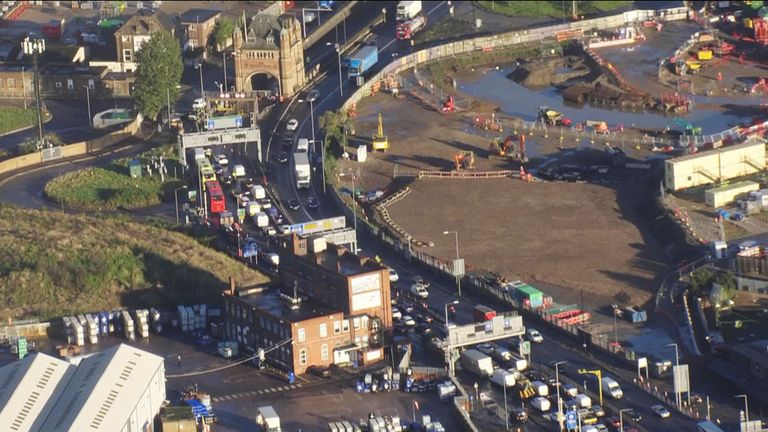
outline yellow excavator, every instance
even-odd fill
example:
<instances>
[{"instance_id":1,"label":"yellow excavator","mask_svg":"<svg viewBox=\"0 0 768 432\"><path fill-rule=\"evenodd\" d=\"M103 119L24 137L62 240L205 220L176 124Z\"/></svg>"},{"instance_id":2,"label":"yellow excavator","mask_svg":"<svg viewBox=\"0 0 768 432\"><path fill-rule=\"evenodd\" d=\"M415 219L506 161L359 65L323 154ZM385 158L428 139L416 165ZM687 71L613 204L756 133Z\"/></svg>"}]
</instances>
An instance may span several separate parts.
<instances>
[{"instance_id":1,"label":"yellow excavator","mask_svg":"<svg viewBox=\"0 0 768 432\"><path fill-rule=\"evenodd\" d=\"M389 148L390 144L389 145L388 136L384 135L382 114L379 112L378 119L378 129L376 134L372 135L372 147L373 151L381 150L386 152Z\"/></svg>"},{"instance_id":2,"label":"yellow excavator","mask_svg":"<svg viewBox=\"0 0 768 432\"><path fill-rule=\"evenodd\" d=\"M454 157L455 167L456 171L467 170L475 170L475 159L474 152L470 151L465 152L456 153Z\"/></svg>"}]
</instances>

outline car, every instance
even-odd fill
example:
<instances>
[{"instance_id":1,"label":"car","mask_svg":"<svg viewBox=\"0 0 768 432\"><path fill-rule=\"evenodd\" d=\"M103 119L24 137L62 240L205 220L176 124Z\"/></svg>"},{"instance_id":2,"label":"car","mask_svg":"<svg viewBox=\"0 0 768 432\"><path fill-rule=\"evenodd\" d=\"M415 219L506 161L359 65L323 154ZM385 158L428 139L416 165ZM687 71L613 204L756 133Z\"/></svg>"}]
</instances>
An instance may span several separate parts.
<instances>
[{"instance_id":1,"label":"car","mask_svg":"<svg viewBox=\"0 0 768 432\"><path fill-rule=\"evenodd\" d=\"M624 425L622 432L639 432L639 430L634 427L626 425Z\"/></svg>"},{"instance_id":2,"label":"car","mask_svg":"<svg viewBox=\"0 0 768 432\"><path fill-rule=\"evenodd\" d=\"M391 268L389 268L389 280L391 283L395 283L399 280L399 276L397 272L393 269Z\"/></svg>"},{"instance_id":3,"label":"car","mask_svg":"<svg viewBox=\"0 0 768 432\"><path fill-rule=\"evenodd\" d=\"M527 421L528 417L527 413L524 409L520 408L513 408L510 413L510 420L514 421L523 422Z\"/></svg>"},{"instance_id":4,"label":"car","mask_svg":"<svg viewBox=\"0 0 768 432\"><path fill-rule=\"evenodd\" d=\"M298 124L299 124L297 119L291 119L287 122L286 126L286 130L291 132L296 131L297 127L298 129Z\"/></svg>"},{"instance_id":5,"label":"car","mask_svg":"<svg viewBox=\"0 0 768 432\"><path fill-rule=\"evenodd\" d=\"M413 284L418 285L424 288L429 288L430 284L429 282L422 277L418 275L414 275L411 280Z\"/></svg>"},{"instance_id":6,"label":"car","mask_svg":"<svg viewBox=\"0 0 768 432\"><path fill-rule=\"evenodd\" d=\"M220 165L224 166L228 165L229 161L226 155L222 154L218 154L216 157L216 160Z\"/></svg>"},{"instance_id":7,"label":"car","mask_svg":"<svg viewBox=\"0 0 768 432\"><path fill-rule=\"evenodd\" d=\"M605 411L602 406L598 405L592 405L592 406L588 408L589 412L593 415L597 417L602 417L606 415Z\"/></svg>"},{"instance_id":8,"label":"car","mask_svg":"<svg viewBox=\"0 0 768 432\"><path fill-rule=\"evenodd\" d=\"M666 409L663 405L659 404L651 405L650 409L661 418L669 418L671 415L670 411Z\"/></svg>"},{"instance_id":9,"label":"car","mask_svg":"<svg viewBox=\"0 0 768 432\"><path fill-rule=\"evenodd\" d=\"M430 324L433 320L431 316L423 314L416 314L414 318L417 322L426 324Z\"/></svg>"},{"instance_id":10,"label":"car","mask_svg":"<svg viewBox=\"0 0 768 432\"><path fill-rule=\"evenodd\" d=\"M330 378L331 376L331 371L329 367L325 366L314 366L314 365L307 368L307 372L311 373L319 377L326 378Z\"/></svg>"},{"instance_id":11,"label":"car","mask_svg":"<svg viewBox=\"0 0 768 432\"><path fill-rule=\"evenodd\" d=\"M621 424L621 420L619 417L615 416L611 416L606 419L606 421L614 430L618 430L620 428Z\"/></svg>"},{"instance_id":12,"label":"car","mask_svg":"<svg viewBox=\"0 0 768 432\"><path fill-rule=\"evenodd\" d=\"M407 326L412 327L416 325L416 321L409 315L406 315L402 317L401 321L403 324Z\"/></svg>"},{"instance_id":13,"label":"car","mask_svg":"<svg viewBox=\"0 0 768 432\"><path fill-rule=\"evenodd\" d=\"M226 175L222 176L221 177L221 183L225 185L230 186L233 184L233 180L232 176Z\"/></svg>"},{"instance_id":14,"label":"car","mask_svg":"<svg viewBox=\"0 0 768 432\"><path fill-rule=\"evenodd\" d=\"M281 163L287 163L289 159L289 155L287 152L283 151L279 153L278 157L278 161Z\"/></svg>"},{"instance_id":15,"label":"car","mask_svg":"<svg viewBox=\"0 0 768 432\"><path fill-rule=\"evenodd\" d=\"M270 237L278 235L277 234L277 232L273 226L265 226L267 227L262 227L262 230L263 234Z\"/></svg>"},{"instance_id":16,"label":"car","mask_svg":"<svg viewBox=\"0 0 768 432\"><path fill-rule=\"evenodd\" d=\"M594 425L595 430L597 430L597 432L609 432L609 429L604 424L598 423Z\"/></svg>"},{"instance_id":17,"label":"car","mask_svg":"<svg viewBox=\"0 0 768 432\"><path fill-rule=\"evenodd\" d=\"M270 199L268 198L264 198L258 201L263 210L264 209L268 209L272 208L272 203Z\"/></svg>"},{"instance_id":18,"label":"car","mask_svg":"<svg viewBox=\"0 0 768 432\"><path fill-rule=\"evenodd\" d=\"M415 283L411 285L411 292L412 294L421 298L424 299L428 298L429 294L425 287Z\"/></svg>"},{"instance_id":19,"label":"car","mask_svg":"<svg viewBox=\"0 0 768 432\"><path fill-rule=\"evenodd\" d=\"M310 196L306 200L307 207L311 210L313 210L319 208L319 204L318 200L314 197Z\"/></svg>"},{"instance_id":20,"label":"car","mask_svg":"<svg viewBox=\"0 0 768 432\"><path fill-rule=\"evenodd\" d=\"M252 187L256 185L257 184L255 180L252 178L248 177L242 180L242 184L244 189L250 191Z\"/></svg>"},{"instance_id":21,"label":"car","mask_svg":"<svg viewBox=\"0 0 768 432\"><path fill-rule=\"evenodd\" d=\"M298 200L294 198L290 199L289 199L287 204L290 210L297 211L300 209L300 204Z\"/></svg>"},{"instance_id":22,"label":"car","mask_svg":"<svg viewBox=\"0 0 768 432\"><path fill-rule=\"evenodd\" d=\"M696 405L704 403L704 398L700 394L693 392L691 393L690 394L690 401L691 405Z\"/></svg>"},{"instance_id":23,"label":"car","mask_svg":"<svg viewBox=\"0 0 768 432\"><path fill-rule=\"evenodd\" d=\"M639 422L642 420L642 416L635 409L631 408L630 408L625 411L624 412L626 416L630 419L635 422Z\"/></svg>"},{"instance_id":24,"label":"car","mask_svg":"<svg viewBox=\"0 0 768 432\"><path fill-rule=\"evenodd\" d=\"M475 349L480 352L486 355L490 356L493 354L494 350L493 346L487 343L483 344L482 344L475 346Z\"/></svg>"},{"instance_id":25,"label":"car","mask_svg":"<svg viewBox=\"0 0 768 432\"><path fill-rule=\"evenodd\" d=\"M415 329L417 333L421 335L428 335L432 334L433 330L431 326L428 324L422 323L418 323Z\"/></svg>"},{"instance_id":26,"label":"car","mask_svg":"<svg viewBox=\"0 0 768 432\"><path fill-rule=\"evenodd\" d=\"M525 338L530 341L537 344L545 342L543 337L538 330L537 330L533 328L526 328Z\"/></svg>"},{"instance_id":27,"label":"car","mask_svg":"<svg viewBox=\"0 0 768 432\"><path fill-rule=\"evenodd\" d=\"M392 315L393 319L398 320L402 318L403 316L401 312L398 308L394 307L392 309Z\"/></svg>"},{"instance_id":28,"label":"car","mask_svg":"<svg viewBox=\"0 0 768 432\"><path fill-rule=\"evenodd\" d=\"M414 307L412 304L408 303L404 303L400 304L401 309L406 313L410 313L413 312L414 308Z\"/></svg>"},{"instance_id":29,"label":"car","mask_svg":"<svg viewBox=\"0 0 768 432\"><path fill-rule=\"evenodd\" d=\"M284 224L283 225L279 225L277 228L280 234L287 234L290 232L291 226L292 225Z\"/></svg>"},{"instance_id":30,"label":"car","mask_svg":"<svg viewBox=\"0 0 768 432\"><path fill-rule=\"evenodd\" d=\"M205 100L204 98L197 98L193 101L192 106L192 110L197 110L204 109L206 105Z\"/></svg>"},{"instance_id":31,"label":"car","mask_svg":"<svg viewBox=\"0 0 768 432\"><path fill-rule=\"evenodd\" d=\"M224 169L222 166L218 164L214 164L213 166L214 172L217 176L221 176L223 174L224 170Z\"/></svg>"}]
</instances>

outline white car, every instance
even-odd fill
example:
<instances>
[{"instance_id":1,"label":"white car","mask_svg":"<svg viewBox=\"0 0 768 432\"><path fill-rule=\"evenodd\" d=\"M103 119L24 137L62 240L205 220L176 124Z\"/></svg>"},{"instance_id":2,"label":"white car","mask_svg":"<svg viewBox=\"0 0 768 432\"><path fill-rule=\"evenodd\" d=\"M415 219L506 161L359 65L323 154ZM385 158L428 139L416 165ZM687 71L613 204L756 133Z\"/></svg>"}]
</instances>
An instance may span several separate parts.
<instances>
[{"instance_id":1,"label":"white car","mask_svg":"<svg viewBox=\"0 0 768 432\"><path fill-rule=\"evenodd\" d=\"M398 320L402 318L403 316L401 312L398 308L394 307L392 309L392 315L393 319Z\"/></svg>"},{"instance_id":2,"label":"white car","mask_svg":"<svg viewBox=\"0 0 768 432\"><path fill-rule=\"evenodd\" d=\"M407 326L412 327L416 325L416 322L411 316L407 315L405 316L403 316L401 320L403 324L404 324Z\"/></svg>"},{"instance_id":3,"label":"white car","mask_svg":"<svg viewBox=\"0 0 768 432\"><path fill-rule=\"evenodd\" d=\"M667 418L671 416L671 413L662 405L658 404L650 407L651 410L661 418Z\"/></svg>"},{"instance_id":4,"label":"white car","mask_svg":"<svg viewBox=\"0 0 768 432\"><path fill-rule=\"evenodd\" d=\"M297 119L291 119L287 122L286 129L288 131L292 131L290 132L296 131L297 127L298 129L298 124L299 124Z\"/></svg>"},{"instance_id":5,"label":"white car","mask_svg":"<svg viewBox=\"0 0 768 432\"><path fill-rule=\"evenodd\" d=\"M428 298L429 294L426 288L418 284L415 283L411 285L411 293L423 299L424 299Z\"/></svg>"},{"instance_id":6,"label":"white car","mask_svg":"<svg viewBox=\"0 0 768 432\"><path fill-rule=\"evenodd\" d=\"M220 154L216 156L216 160L220 165L224 166L228 165L229 161L226 155L222 154Z\"/></svg>"},{"instance_id":7,"label":"white car","mask_svg":"<svg viewBox=\"0 0 768 432\"><path fill-rule=\"evenodd\" d=\"M545 342L543 337L538 330L532 328L528 328L526 331L526 339L530 341L539 344L537 343L541 343Z\"/></svg>"},{"instance_id":8,"label":"white car","mask_svg":"<svg viewBox=\"0 0 768 432\"><path fill-rule=\"evenodd\" d=\"M198 98L193 101L192 105L192 109L195 110L199 110L205 108L206 104L205 103L205 99L203 98Z\"/></svg>"},{"instance_id":9,"label":"white car","mask_svg":"<svg viewBox=\"0 0 768 432\"><path fill-rule=\"evenodd\" d=\"M395 283L399 280L399 276L397 272L394 269L390 268L389 271L389 280L391 283Z\"/></svg>"}]
</instances>

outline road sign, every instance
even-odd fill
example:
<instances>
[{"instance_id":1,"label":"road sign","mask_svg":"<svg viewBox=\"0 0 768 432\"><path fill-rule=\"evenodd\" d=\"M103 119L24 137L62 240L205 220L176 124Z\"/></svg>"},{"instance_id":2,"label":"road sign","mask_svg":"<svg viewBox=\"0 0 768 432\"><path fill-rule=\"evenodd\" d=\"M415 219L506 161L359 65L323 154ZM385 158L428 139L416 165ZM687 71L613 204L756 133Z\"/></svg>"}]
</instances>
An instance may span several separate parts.
<instances>
[{"instance_id":1,"label":"road sign","mask_svg":"<svg viewBox=\"0 0 768 432\"><path fill-rule=\"evenodd\" d=\"M569 430L575 430L577 427L577 420L578 422L577 413L574 411L567 411L566 414L565 418L566 428Z\"/></svg>"},{"instance_id":2,"label":"road sign","mask_svg":"<svg viewBox=\"0 0 768 432\"><path fill-rule=\"evenodd\" d=\"M246 214L246 212L244 208L238 208L237 211L237 215L240 222L241 224L245 220Z\"/></svg>"},{"instance_id":3,"label":"road sign","mask_svg":"<svg viewBox=\"0 0 768 432\"><path fill-rule=\"evenodd\" d=\"M676 366L673 367L673 375L674 393L685 393L689 392L689 372L687 363L682 365Z\"/></svg>"},{"instance_id":4,"label":"road sign","mask_svg":"<svg viewBox=\"0 0 768 432\"><path fill-rule=\"evenodd\" d=\"M452 268L452 272L453 276L458 276L456 277L462 276L465 274L465 270L464 259L454 259L453 262Z\"/></svg>"},{"instance_id":5,"label":"road sign","mask_svg":"<svg viewBox=\"0 0 768 432\"><path fill-rule=\"evenodd\" d=\"M302 223L291 225L288 231L290 233L296 233L300 235L306 235L318 232L334 230L340 229L346 227L346 220L344 215L331 218L323 219Z\"/></svg>"},{"instance_id":6,"label":"road sign","mask_svg":"<svg viewBox=\"0 0 768 432\"><path fill-rule=\"evenodd\" d=\"M529 341L521 341L520 346L520 354L525 356L531 354L531 342Z\"/></svg>"},{"instance_id":7,"label":"road sign","mask_svg":"<svg viewBox=\"0 0 768 432\"><path fill-rule=\"evenodd\" d=\"M254 242L248 242L250 243L246 243L243 247L243 257L249 258L247 257L257 256L258 252L257 244Z\"/></svg>"}]
</instances>

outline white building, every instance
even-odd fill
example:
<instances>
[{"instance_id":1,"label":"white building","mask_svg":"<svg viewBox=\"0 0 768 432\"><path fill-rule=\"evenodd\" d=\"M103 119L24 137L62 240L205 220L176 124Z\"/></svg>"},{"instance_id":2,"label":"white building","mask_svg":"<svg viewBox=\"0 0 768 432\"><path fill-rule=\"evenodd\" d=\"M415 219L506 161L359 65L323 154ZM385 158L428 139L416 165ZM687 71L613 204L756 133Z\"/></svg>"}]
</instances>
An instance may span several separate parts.
<instances>
[{"instance_id":1,"label":"white building","mask_svg":"<svg viewBox=\"0 0 768 432\"><path fill-rule=\"evenodd\" d=\"M151 431L154 419L165 399L165 374L163 358L131 346L122 344L84 359L76 366L43 354L37 354L0 369L0 430L12 432L22 431L39 432L76 432L91 431L128 432Z\"/></svg>"}]
</instances>

